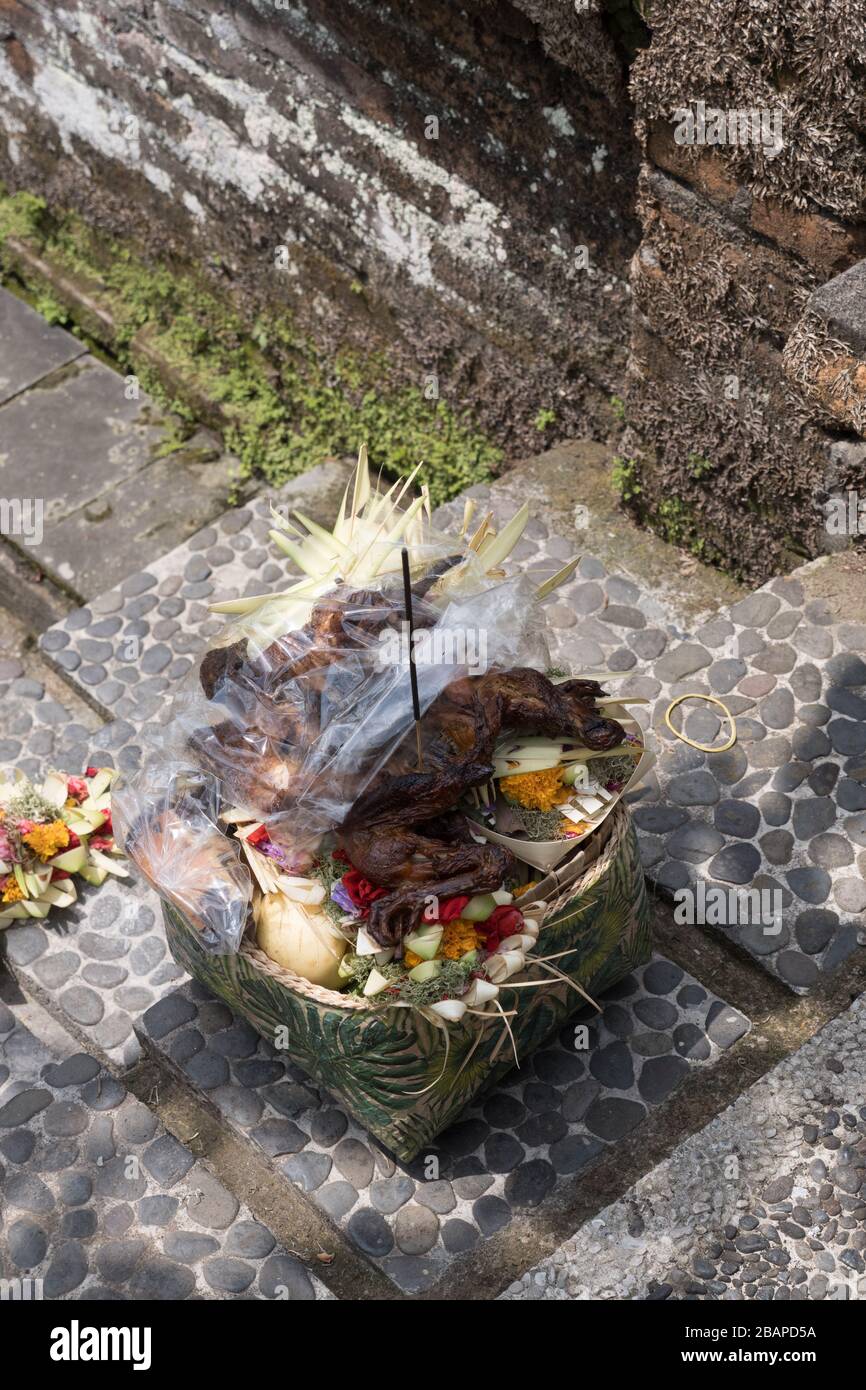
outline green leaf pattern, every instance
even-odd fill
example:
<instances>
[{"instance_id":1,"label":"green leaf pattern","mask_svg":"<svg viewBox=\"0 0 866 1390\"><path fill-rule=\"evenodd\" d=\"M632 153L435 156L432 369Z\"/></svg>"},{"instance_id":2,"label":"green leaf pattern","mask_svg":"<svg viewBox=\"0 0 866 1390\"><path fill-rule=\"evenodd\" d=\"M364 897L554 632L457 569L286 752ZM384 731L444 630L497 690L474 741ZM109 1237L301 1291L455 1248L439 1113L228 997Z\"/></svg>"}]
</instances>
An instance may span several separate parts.
<instances>
[{"instance_id":1,"label":"green leaf pattern","mask_svg":"<svg viewBox=\"0 0 866 1390\"><path fill-rule=\"evenodd\" d=\"M514 1067L514 1054L501 1022L485 1024L471 1018L445 1032L410 1009L346 1010L326 1006L294 992L272 977L259 972L246 955L216 956L203 952L194 930L171 905L164 904L167 938L176 962L246 1019L273 1045L280 1029L286 1029L289 1056L399 1158L407 1162L459 1116L463 1109ZM634 830L631 823L605 873L588 892L569 901L543 929L537 950L542 955L573 951L554 964L595 998L648 958L650 950L649 913L645 884ZM510 1024L521 1061L555 1032L584 1003L576 991L553 978L546 988L502 992L502 1006L518 1010Z\"/></svg>"}]
</instances>

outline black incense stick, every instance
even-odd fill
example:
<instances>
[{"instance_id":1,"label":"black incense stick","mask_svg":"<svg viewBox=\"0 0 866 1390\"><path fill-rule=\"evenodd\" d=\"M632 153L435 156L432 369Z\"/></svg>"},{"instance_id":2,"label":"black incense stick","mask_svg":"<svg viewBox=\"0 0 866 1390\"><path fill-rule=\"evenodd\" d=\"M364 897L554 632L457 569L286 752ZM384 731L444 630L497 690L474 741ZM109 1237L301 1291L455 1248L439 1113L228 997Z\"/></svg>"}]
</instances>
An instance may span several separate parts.
<instances>
[{"instance_id":1,"label":"black incense stick","mask_svg":"<svg viewBox=\"0 0 866 1390\"><path fill-rule=\"evenodd\" d=\"M421 716L414 648L414 626L412 602L411 581L408 549L404 546L401 550L404 587L404 601L409 633L409 667L418 759L418 771L423 769L420 720Z\"/></svg>"}]
</instances>

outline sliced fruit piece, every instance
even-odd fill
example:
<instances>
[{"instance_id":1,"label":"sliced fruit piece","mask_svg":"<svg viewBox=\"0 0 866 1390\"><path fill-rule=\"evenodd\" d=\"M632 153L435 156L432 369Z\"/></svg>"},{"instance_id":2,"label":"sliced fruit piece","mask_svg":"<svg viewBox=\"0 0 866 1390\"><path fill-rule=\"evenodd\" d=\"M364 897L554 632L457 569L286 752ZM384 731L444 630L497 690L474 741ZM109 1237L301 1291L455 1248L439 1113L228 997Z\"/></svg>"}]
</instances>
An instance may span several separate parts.
<instances>
[{"instance_id":1,"label":"sliced fruit piece","mask_svg":"<svg viewBox=\"0 0 866 1390\"><path fill-rule=\"evenodd\" d=\"M39 919L46 918L51 910L51 904L47 902L39 902L32 900L24 899L21 904L24 908L27 916Z\"/></svg>"},{"instance_id":2,"label":"sliced fruit piece","mask_svg":"<svg viewBox=\"0 0 866 1390\"><path fill-rule=\"evenodd\" d=\"M40 901L44 901L57 908L63 908L69 906L77 900L77 894L73 887L60 887L56 885L49 885L42 893ZM70 886L75 882L71 879L66 881Z\"/></svg>"},{"instance_id":3,"label":"sliced fruit piece","mask_svg":"<svg viewBox=\"0 0 866 1390\"><path fill-rule=\"evenodd\" d=\"M492 893L473 896L469 901L460 914L465 921L478 922L485 921L494 911L498 905L496 896Z\"/></svg>"},{"instance_id":4,"label":"sliced fruit piece","mask_svg":"<svg viewBox=\"0 0 866 1390\"><path fill-rule=\"evenodd\" d=\"M125 866L114 862L106 855L97 850L91 849L89 853L91 863L97 867L106 870L108 873L118 877L124 878L129 876L129 871Z\"/></svg>"},{"instance_id":5,"label":"sliced fruit piece","mask_svg":"<svg viewBox=\"0 0 866 1390\"><path fill-rule=\"evenodd\" d=\"M363 991L364 996L371 997L381 992L385 989L389 987L390 981L375 968L371 971Z\"/></svg>"},{"instance_id":6,"label":"sliced fruit piece","mask_svg":"<svg viewBox=\"0 0 866 1390\"><path fill-rule=\"evenodd\" d=\"M409 978L418 983L426 983L436 978L441 970L441 963L437 960L424 960L420 964L409 971Z\"/></svg>"},{"instance_id":7,"label":"sliced fruit piece","mask_svg":"<svg viewBox=\"0 0 866 1390\"><path fill-rule=\"evenodd\" d=\"M404 941L404 946L427 962L435 957L440 945L444 929L442 926L421 928L416 932L408 935Z\"/></svg>"},{"instance_id":8,"label":"sliced fruit piece","mask_svg":"<svg viewBox=\"0 0 866 1390\"><path fill-rule=\"evenodd\" d=\"M80 876L88 883L95 887L101 886L109 876L106 870L98 867L94 864L85 864L79 872Z\"/></svg>"},{"instance_id":9,"label":"sliced fruit piece","mask_svg":"<svg viewBox=\"0 0 866 1390\"><path fill-rule=\"evenodd\" d=\"M94 801L102 796L105 791L109 788L114 777L114 773L113 769L100 769L88 782L88 800Z\"/></svg>"},{"instance_id":10,"label":"sliced fruit piece","mask_svg":"<svg viewBox=\"0 0 866 1390\"><path fill-rule=\"evenodd\" d=\"M17 902L12 904L7 905L0 910L0 926L8 925L11 921L23 919L29 915L21 903Z\"/></svg>"}]
</instances>

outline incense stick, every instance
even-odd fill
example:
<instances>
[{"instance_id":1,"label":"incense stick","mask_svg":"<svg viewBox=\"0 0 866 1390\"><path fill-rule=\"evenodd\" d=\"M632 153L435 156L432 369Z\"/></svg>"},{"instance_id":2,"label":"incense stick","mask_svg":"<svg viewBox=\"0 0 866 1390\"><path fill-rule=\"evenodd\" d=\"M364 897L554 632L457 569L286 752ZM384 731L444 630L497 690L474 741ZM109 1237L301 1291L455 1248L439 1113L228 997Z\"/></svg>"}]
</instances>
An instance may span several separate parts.
<instances>
[{"instance_id":1,"label":"incense stick","mask_svg":"<svg viewBox=\"0 0 866 1390\"><path fill-rule=\"evenodd\" d=\"M409 632L409 667L418 760L418 770L423 771L423 764L421 740L421 716L414 648L414 625L408 548L404 546L401 551L404 587L404 601Z\"/></svg>"}]
</instances>

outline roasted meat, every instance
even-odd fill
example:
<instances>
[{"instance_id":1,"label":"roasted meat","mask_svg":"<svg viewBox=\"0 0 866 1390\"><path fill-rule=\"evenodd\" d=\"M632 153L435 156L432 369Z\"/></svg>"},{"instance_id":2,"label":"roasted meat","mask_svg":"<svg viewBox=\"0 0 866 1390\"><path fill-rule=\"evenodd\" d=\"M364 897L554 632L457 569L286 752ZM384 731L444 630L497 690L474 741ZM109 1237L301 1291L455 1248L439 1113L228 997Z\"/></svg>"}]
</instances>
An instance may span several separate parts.
<instances>
[{"instance_id":1,"label":"roasted meat","mask_svg":"<svg viewBox=\"0 0 866 1390\"><path fill-rule=\"evenodd\" d=\"M321 734L322 766L330 754L327 733L377 669L379 639L387 627L398 627L404 618L403 596L370 590L341 591L316 605L305 627L280 637L261 651L250 650L246 640L207 653L200 666L200 682L207 700L225 709L226 719L214 726L196 730L189 742L201 764L220 778L227 798L267 815L290 809L317 769L310 754ZM303 786L298 770L306 762L307 779ZM419 604L421 622L430 621Z\"/></svg>"},{"instance_id":2,"label":"roasted meat","mask_svg":"<svg viewBox=\"0 0 866 1390\"><path fill-rule=\"evenodd\" d=\"M497 739L505 731L580 738L589 749L608 749L621 743L625 736L622 726L598 713L594 698L603 692L594 682L572 680L556 686L532 668L516 668L453 681L433 705L424 721L427 734L425 757L431 770L420 772L384 771L370 784L353 805L341 828L342 843L352 864L374 884L395 890L372 904L368 930L384 946L393 945L421 921L425 897L484 891L497 888L514 861L509 852L491 845L455 844L452 826L442 838L440 821L470 787L481 785L493 775L492 756Z\"/></svg>"}]
</instances>

